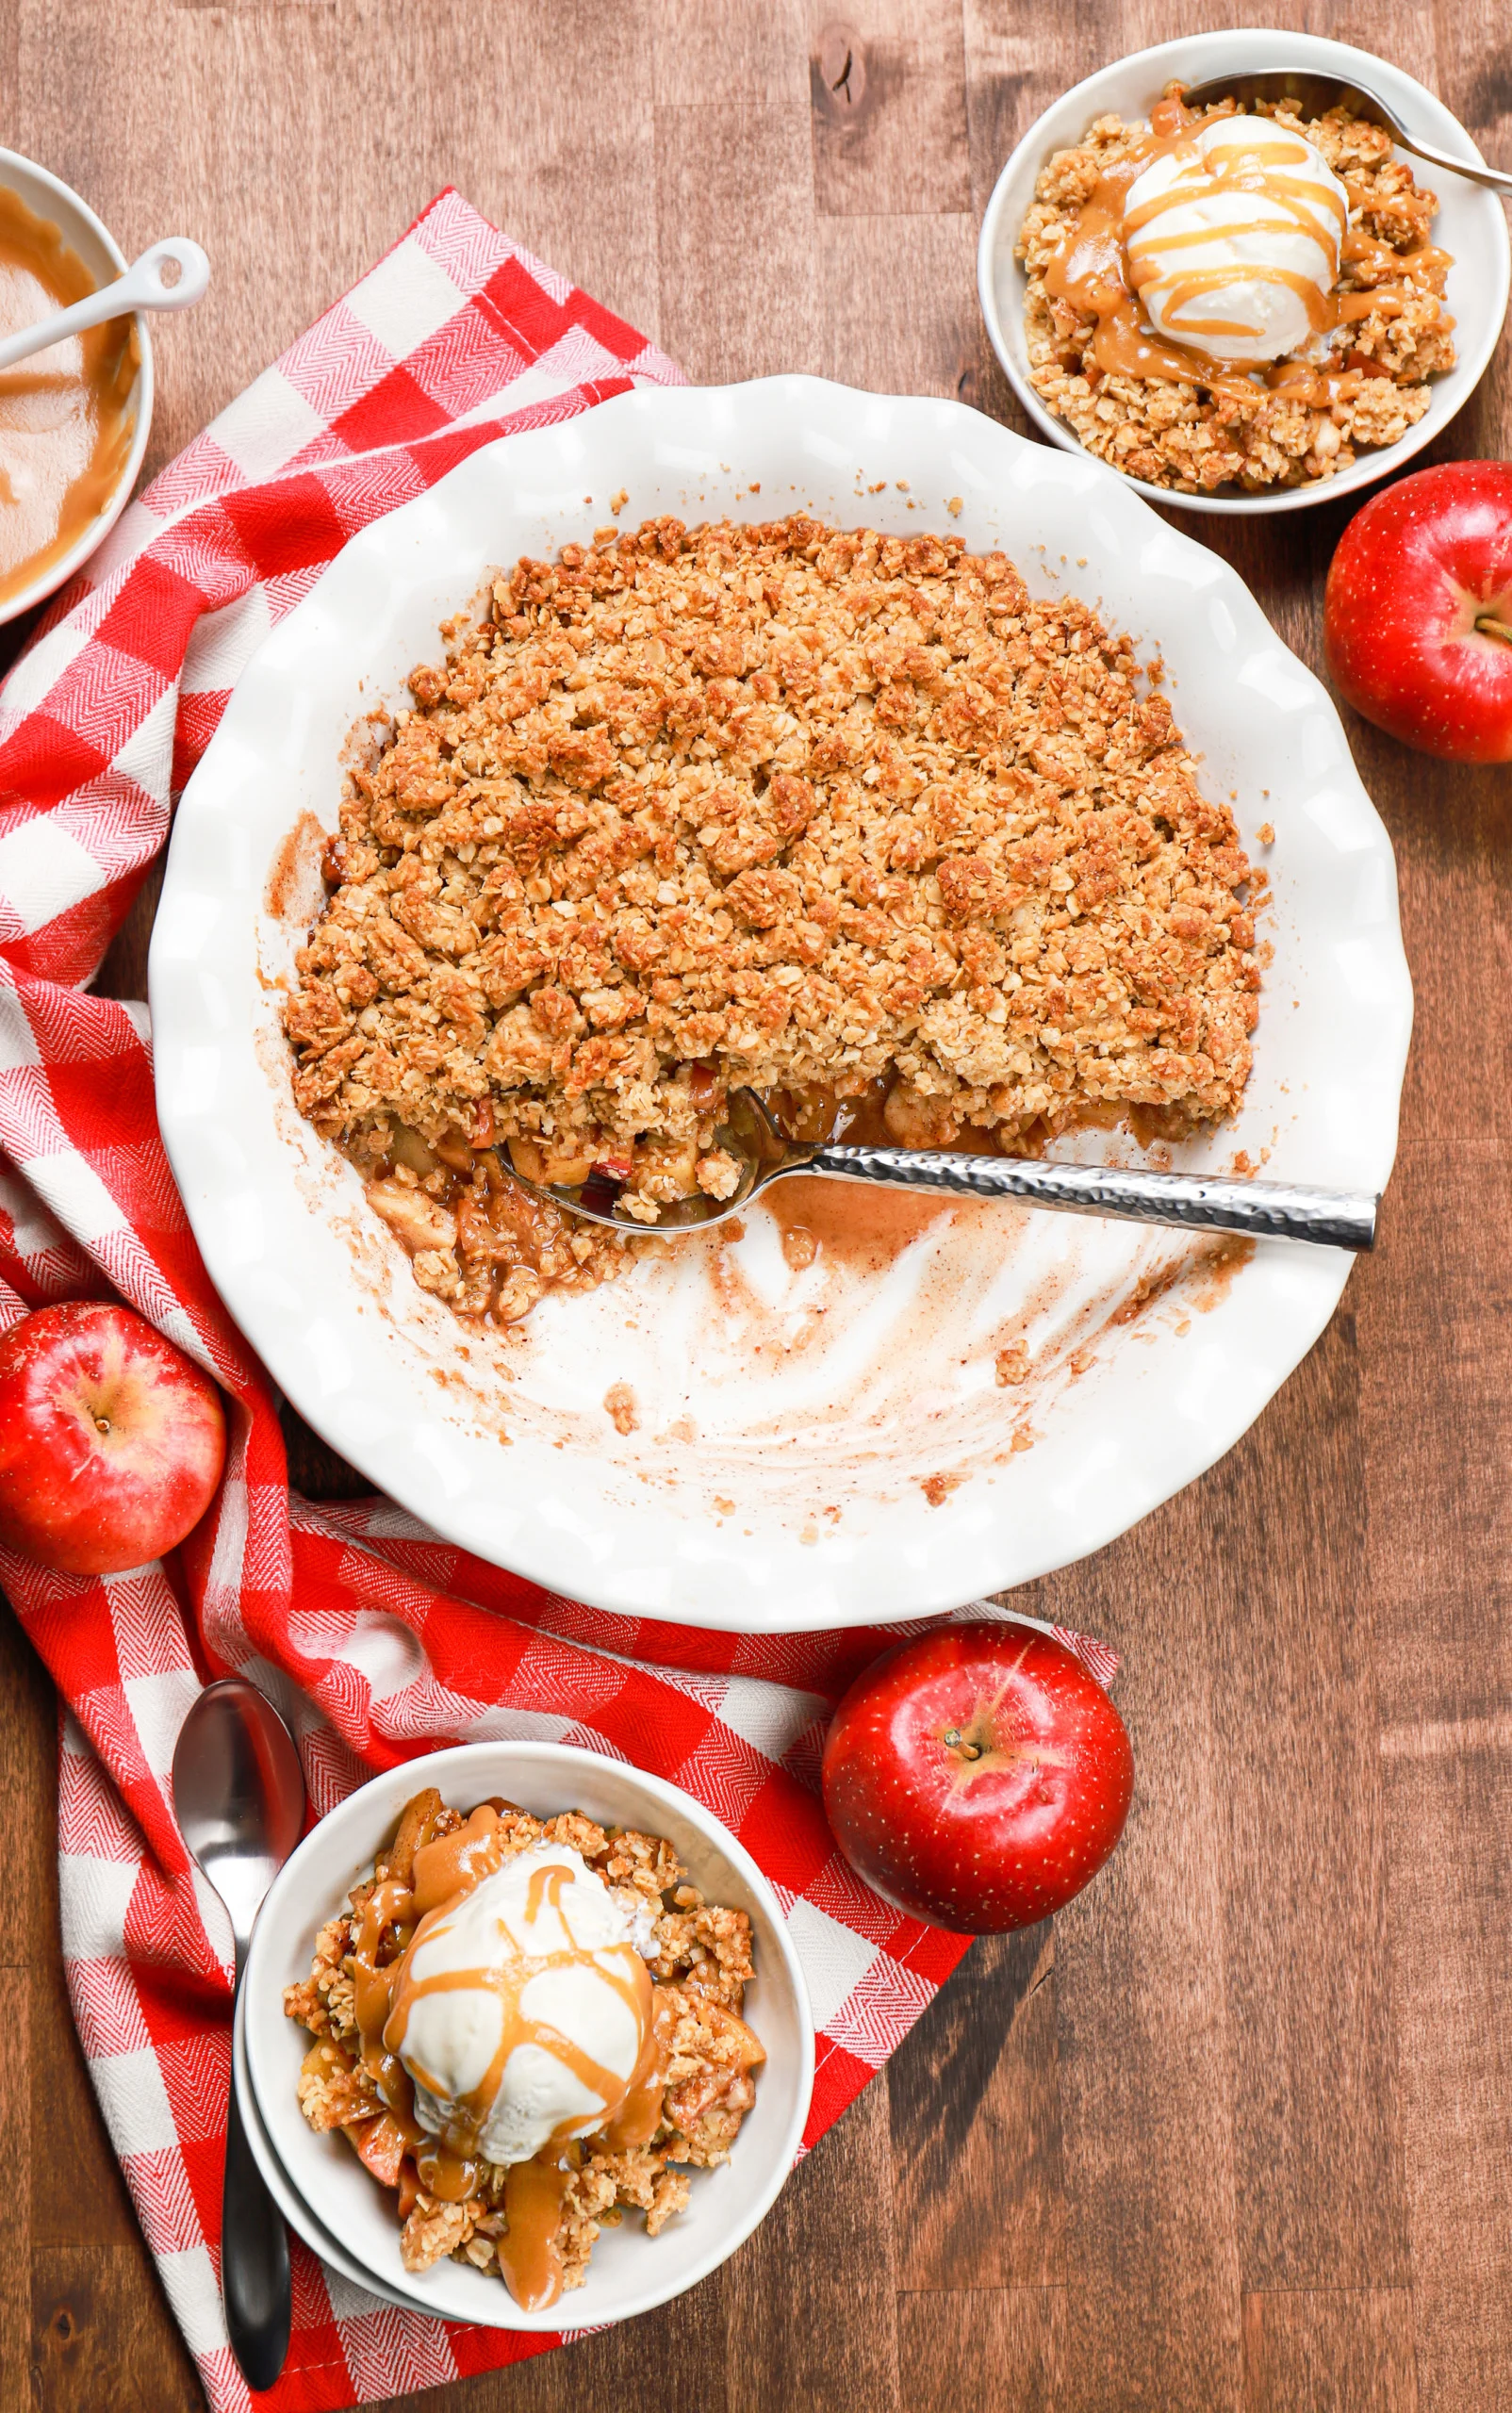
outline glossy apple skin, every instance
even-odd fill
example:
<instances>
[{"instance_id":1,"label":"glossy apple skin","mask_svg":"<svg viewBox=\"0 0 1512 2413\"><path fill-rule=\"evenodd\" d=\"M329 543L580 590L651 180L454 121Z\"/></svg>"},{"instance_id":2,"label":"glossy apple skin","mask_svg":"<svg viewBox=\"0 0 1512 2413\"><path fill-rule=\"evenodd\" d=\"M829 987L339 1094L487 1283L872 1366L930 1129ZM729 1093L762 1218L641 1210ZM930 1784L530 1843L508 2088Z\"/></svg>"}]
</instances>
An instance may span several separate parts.
<instances>
[{"instance_id":1,"label":"glossy apple skin","mask_svg":"<svg viewBox=\"0 0 1512 2413\"><path fill-rule=\"evenodd\" d=\"M0 1335L0 1541L56 1571L90 1575L125 1571L153 1560L183 1539L205 1512L219 1484L225 1454L225 1422L219 1391L202 1371L132 1310L106 1303L74 1303L40 1309Z\"/></svg>"},{"instance_id":2,"label":"glossy apple skin","mask_svg":"<svg viewBox=\"0 0 1512 2413\"><path fill-rule=\"evenodd\" d=\"M1133 1759L1126 1728L1107 1693L1061 1644L1028 1628L956 1626L901 1646L866 1668L839 1703L822 1759L824 1799L829 1822L847 1860L867 1883L899 1908L935 1925L966 1933L998 1932L1034 1923L1064 1906L1104 1864L1122 1834L1133 1790Z\"/></svg>"},{"instance_id":3,"label":"glossy apple skin","mask_svg":"<svg viewBox=\"0 0 1512 2413\"><path fill-rule=\"evenodd\" d=\"M1331 564L1325 591L1324 633L1328 669L1341 695L1364 716L1417 750L1470 764L1512 761L1512 638L1476 625L1488 620L1512 632L1512 464L1475 461L1447 464L1410 475L1369 501L1349 524Z\"/></svg>"}]
</instances>

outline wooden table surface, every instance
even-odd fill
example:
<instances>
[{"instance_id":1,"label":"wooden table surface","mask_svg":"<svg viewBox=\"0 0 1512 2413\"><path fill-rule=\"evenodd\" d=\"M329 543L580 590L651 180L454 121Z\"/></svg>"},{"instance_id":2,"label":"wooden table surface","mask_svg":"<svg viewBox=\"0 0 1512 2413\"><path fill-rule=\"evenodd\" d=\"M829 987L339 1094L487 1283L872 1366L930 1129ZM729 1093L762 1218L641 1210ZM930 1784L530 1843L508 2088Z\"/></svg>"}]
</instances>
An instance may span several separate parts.
<instances>
[{"instance_id":1,"label":"wooden table surface","mask_svg":"<svg viewBox=\"0 0 1512 2413\"><path fill-rule=\"evenodd\" d=\"M802 2167L761 2231L723 2271L671 2308L503 2374L404 2401L430 2413L547 2413L627 2399L666 2413L945 2413L965 2401L984 2413L1479 2413L1512 2400L1511 1617L1512 1324L1506 1315L1508 775L1450 771L1351 721L1356 761L1394 836L1420 1017L1381 1250L1355 1273L1331 1329L1248 1436L1214 1470L1112 1548L1014 1599L1117 1643L1140 1781L1126 1842L1109 1871L1051 1927L978 1945L888 2069ZM846 23L786 0L13 0L0 11L4 139L83 189L130 253L170 230L201 238L216 268L208 300L158 337L160 402L148 467L156 468L364 270L444 182L652 336L702 382L801 368L875 388L956 396L1019 425L979 328L972 278L976 226L997 169L1021 130L1070 83L1123 53L1237 14L1204 0L846 0ZM0 2260L3 2407L176 2413L202 2402L92 2105L60 1982L54 1866L54 1708L49 1683L4 1620L0 1841L11 1874L0 1946L9 2013L0 2026L6 2242ZM1354 0L1335 10L1276 0L1275 17L1375 49L1434 86L1493 157L1512 158L1512 53L1490 0ZM1246 578L1290 644L1317 664L1321 583L1346 506L1259 523L1194 523ZM1435 456L1508 452L1505 351ZM106 986L140 994L145 908L112 951ZM341 1489L343 1471L306 1438L296 1456L306 1488Z\"/></svg>"}]
</instances>

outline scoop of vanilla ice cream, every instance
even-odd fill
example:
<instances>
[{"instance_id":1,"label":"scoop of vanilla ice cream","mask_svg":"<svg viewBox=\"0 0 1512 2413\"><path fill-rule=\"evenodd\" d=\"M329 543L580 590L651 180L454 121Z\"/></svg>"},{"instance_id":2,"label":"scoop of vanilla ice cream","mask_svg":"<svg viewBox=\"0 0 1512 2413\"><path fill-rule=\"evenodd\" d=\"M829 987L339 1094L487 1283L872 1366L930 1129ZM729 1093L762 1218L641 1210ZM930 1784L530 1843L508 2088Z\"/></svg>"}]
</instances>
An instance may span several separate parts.
<instances>
[{"instance_id":1,"label":"scoop of vanilla ice cream","mask_svg":"<svg viewBox=\"0 0 1512 2413\"><path fill-rule=\"evenodd\" d=\"M1125 203L1124 237L1142 306L1154 331L1209 356L1246 363L1274 360L1304 350L1315 331L1304 296L1283 279L1290 273L1327 296L1338 276L1339 241L1347 212L1346 191L1316 148L1302 136L1265 119L1240 115L1208 121L1192 138L1202 163L1194 166L1188 147L1158 156L1131 185ZM1217 269L1228 272L1199 289L1181 292L1182 281ZM1246 156L1254 160L1254 182L1232 181ZM1266 190L1261 174L1274 173L1280 189Z\"/></svg>"},{"instance_id":2,"label":"scoop of vanilla ice cream","mask_svg":"<svg viewBox=\"0 0 1512 2413\"><path fill-rule=\"evenodd\" d=\"M407 1963L408 2011L398 2057L414 2082L416 2117L438 2138L454 2132L466 2099L483 2086L501 2050L511 1993L524 2019L555 2031L624 2087L634 2071L644 2043L644 2023L611 1978L635 1967L636 1923L572 1847L541 1842L508 1861L418 1936ZM504 2060L493 2102L478 2127L476 2152L504 2166L532 2158L556 2135L591 2133L604 2120L607 2101L546 2045L521 2040ZM425 1981L452 1973L498 1970L511 1980L504 1992L485 1984L424 1992ZM567 1867L554 1905L532 1880L542 1869Z\"/></svg>"}]
</instances>

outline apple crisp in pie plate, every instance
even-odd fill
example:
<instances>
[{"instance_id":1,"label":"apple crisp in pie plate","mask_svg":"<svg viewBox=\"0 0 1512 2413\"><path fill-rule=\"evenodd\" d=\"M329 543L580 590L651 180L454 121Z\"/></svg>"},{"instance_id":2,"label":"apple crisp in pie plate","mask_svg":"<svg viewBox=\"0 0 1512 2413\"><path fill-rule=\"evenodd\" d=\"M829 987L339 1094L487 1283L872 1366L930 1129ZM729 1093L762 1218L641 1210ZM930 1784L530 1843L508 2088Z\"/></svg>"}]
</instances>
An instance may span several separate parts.
<instances>
[{"instance_id":1,"label":"apple crisp in pie plate","mask_svg":"<svg viewBox=\"0 0 1512 2413\"><path fill-rule=\"evenodd\" d=\"M1089 457L1045 451L963 407L787 378L723 389L639 391L489 447L353 540L250 661L179 810L150 966L160 1122L197 1240L228 1307L300 1413L373 1483L446 1538L567 1596L622 1612L759 1632L907 1617L1017 1584L1101 1546L1204 1469L1240 1436L1327 1323L1351 1264L1334 1252L1238 1251L1112 1223L796 1179L717 1229L663 1233L722 1194L726 1101L755 1086L796 1134L1159 1162L1378 1191L1389 1174L1411 1011L1390 849L1323 689L1280 642L1239 578ZM515 1179L601 1184L647 1226L624 1241L567 1221Z\"/></svg>"}]
</instances>

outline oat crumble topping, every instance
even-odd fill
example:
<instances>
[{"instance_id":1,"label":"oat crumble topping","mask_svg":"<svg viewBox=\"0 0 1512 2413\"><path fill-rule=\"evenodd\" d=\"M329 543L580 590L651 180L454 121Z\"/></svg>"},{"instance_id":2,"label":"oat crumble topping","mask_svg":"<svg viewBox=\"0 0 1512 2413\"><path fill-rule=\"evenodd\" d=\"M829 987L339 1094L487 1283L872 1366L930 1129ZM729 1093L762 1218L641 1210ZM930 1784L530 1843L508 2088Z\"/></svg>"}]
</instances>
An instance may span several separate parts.
<instances>
[{"instance_id":1,"label":"oat crumble topping","mask_svg":"<svg viewBox=\"0 0 1512 2413\"><path fill-rule=\"evenodd\" d=\"M1072 1125L1140 1115L1169 1137L1232 1112L1248 1078L1258 987L1247 862L1227 807L1206 798L1165 699L1142 675L1131 642L1073 596L1034 599L1006 556L968 554L960 537L843 533L801 515L763 525L684 527L670 517L498 578L488 617L458 628L353 776L324 865L330 898L304 950L285 1012L298 1107L358 1165L373 1205L411 1250L417 1280L464 1314L514 1321L550 1286L587 1288L624 1268L623 1243L565 1218L510 1180L580 1181L600 1167L644 1221L694 1192L731 1196L738 1169L716 1137L730 1090L746 1084L783 1102L814 1137L864 1109L895 1141L1031 1149Z\"/></svg>"}]
</instances>

